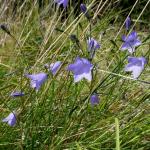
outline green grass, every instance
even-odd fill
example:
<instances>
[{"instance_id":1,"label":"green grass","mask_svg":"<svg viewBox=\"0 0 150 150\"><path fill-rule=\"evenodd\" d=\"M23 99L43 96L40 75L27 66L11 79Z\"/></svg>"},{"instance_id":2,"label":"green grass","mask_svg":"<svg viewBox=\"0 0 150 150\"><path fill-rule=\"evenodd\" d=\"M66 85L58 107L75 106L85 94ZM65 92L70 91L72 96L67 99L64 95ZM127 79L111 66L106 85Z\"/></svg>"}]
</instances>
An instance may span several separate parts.
<instances>
[{"instance_id":1,"label":"green grass","mask_svg":"<svg viewBox=\"0 0 150 150\"><path fill-rule=\"evenodd\" d=\"M121 39L122 34L125 34L125 28L122 26L125 19L124 10L119 11L114 5L112 9L109 1L102 1L98 9L100 16L99 20L97 16L96 8L91 7L94 1L87 4L92 15L96 17L93 20L91 31L89 29L89 23L82 13L80 19L74 19L72 9L67 20L61 21L61 15L59 10L52 8L50 4L45 6L45 8L39 11L37 2L26 0L23 6L18 6L17 12L12 19L12 7L9 7L8 12L4 12L0 17L0 21L8 23L10 32L16 38L18 43L6 33L1 30L0 33L0 86L0 118L2 119L15 109L17 113L17 123L15 127L11 127L4 123L0 122L0 150L10 149L17 150L31 149L48 150L134 150L146 150L150 149L150 117L149 112L150 92L150 88L149 84L143 83L139 80L150 81L149 61L148 63L138 80L132 80L131 75L124 72L124 67L127 63L126 59L128 55L127 51L123 52L119 50L122 44ZM101 47L97 52L92 62L95 66L93 71L94 75L94 80L90 83L85 80L75 84L73 81L73 75L66 70L67 65L73 62L77 56L88 57L86 38L89 34L100 42ZM44 64L54 62L58 60L62 61L63 65L54 77L49 74L48 80L37 93L30 87L29 81L23 74L30 73L47 72L44 67ZM140 17L145 13L143 11L133 15L133 24L142 42L141 46L137 48L136 56L145 56L148 61L150 54L150 36L147 27L150 24L144 24L144 29L140 30ZM89 96L96 90L99 95L100 104L93 108L89 102ZM14 99L10 97L11 91L23 89L26 94L24 97ZM76 34L80 42L81 46L80 50L68 37L72 34ZM146 10L149 8L144 6L142 10ZM114 24L109 23L115 18ZM55 29L57 28L65 32L61 32ZM6 7L3 2L1 7ZM125 11L129 13L131 9ZM11 1L8 5L11 5Z\"/></svg>"}]
</instances>

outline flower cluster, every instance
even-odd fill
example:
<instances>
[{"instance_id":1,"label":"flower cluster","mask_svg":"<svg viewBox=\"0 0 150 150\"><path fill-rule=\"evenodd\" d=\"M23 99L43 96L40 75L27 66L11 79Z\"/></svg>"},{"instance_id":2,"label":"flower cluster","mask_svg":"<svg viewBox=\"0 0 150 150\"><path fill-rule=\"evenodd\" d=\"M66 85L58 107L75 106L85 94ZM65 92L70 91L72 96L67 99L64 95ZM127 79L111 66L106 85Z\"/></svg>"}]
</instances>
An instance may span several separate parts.
<instances>
[{"instance_id":1,"label":"flower cluster","mask_svg":"<svg viewBox=\"0 0 150 150\"><path fill-rule=\"evenodd\" d=\"M135 79L137 79L140 75L144 69L144 67L146 63L146 59L143 57L137 57L129 56L128 59L128 64L126 65L124 70L127 72L132 72L132 77ZM131 55L135 52L135 49L136 47L141 45L141 42L138 37L136 31L132 31L128 36L123 35L122 38L122 39L124 43L122 45L121 49L122 51L127 50L128 50ZM131 23L130 17L127 17L125 24L127 30L129 30Z\"/></svg>"},{"instance_id":2,"label":"flower cluster","mask_svg":"<svg viewBox=\"0 0 150 150\"><path fill-rule=\"evenodd\" d=\"M93 75L92 77L94 65L93 66L92 61L96 52L96 50L100 49L100 45L98 41L96 40L90 35L87 39L87 51L88 57L81 57L77 56L75 59L74 63L68 64L66 69L67 71L71 71L73 74L74 79L74 83L76 83L84 79L88 80L90 83L93 79ZM143 57L135 57L131 55L134 53L137 46L141 45L141 42L138 37L136 31L132 31L129 35L123 35L122 38L123 42L121 49L123 51L127 49L129 52L131 56L128 57L128 64L126 65L124 70L127 72L131 72L134 79L137 79L140 75L144 69L145 65L147 62L145 58ZM45 64L44 66L47 70L48 73L42 72L34 74L25 74L25 77L29 79L31 88L35 89L36 92L38 92L43 84L48 80L48 76L49 72L52 76L56 76L56 75L64 64L60 61L56 61L56 62L49 64ZM11 126L15 126L15 125L17 121L16 116L17 116L15 111L13 111L5 118L1 121L7 123ZM91 94L90 98L90 102L92 106L98 105L100 101L99 97L96 91L95 91ZM14 98L19 97L21 97L25 95L25 93L21 91L15 91L10 94L10 96ZM81 4L80 8L87 18L90 19L87 9L85 5L86 4ZM65 9L66 8L68 4L68 0L55 0L55 2L59 5L63 5ZM130 30L131 21L129 17L126 20L125 24L126 26L126 30ZM71 39L77 41L76 44L80 42L79 41L76 37L77 36L71 36Z\"/></svg>"}]
</instances>

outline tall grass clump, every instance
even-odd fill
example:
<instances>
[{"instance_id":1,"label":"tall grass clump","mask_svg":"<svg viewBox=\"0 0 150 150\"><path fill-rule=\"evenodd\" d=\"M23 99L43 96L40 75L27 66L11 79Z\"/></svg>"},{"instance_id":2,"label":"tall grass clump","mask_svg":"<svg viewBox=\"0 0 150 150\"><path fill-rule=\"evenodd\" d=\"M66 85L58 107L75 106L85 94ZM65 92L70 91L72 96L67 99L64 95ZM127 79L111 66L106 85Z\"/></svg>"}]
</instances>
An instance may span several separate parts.
<instances>
[{"instance_id":1,"label":"tall grass clump","mask_svg":"<svg viewBox=\"0 0 150 150\"><path fill-rule=\"evenodd\" d=\"M150 34L148 18L149 16L148 11L150 4L150 0L144 1L136 1L124 8L122 0L86 0L82 1L61 0L44 0L16 0L12 1L0 1L0 86L0 116L1 120L0 125L0 150L34 149L45 150L102 150L106 149L127 150L146 150L150 149L150 117L149 113L150 91L150 69L149 65L150 51Z\"/></svg>"}]
</instances>

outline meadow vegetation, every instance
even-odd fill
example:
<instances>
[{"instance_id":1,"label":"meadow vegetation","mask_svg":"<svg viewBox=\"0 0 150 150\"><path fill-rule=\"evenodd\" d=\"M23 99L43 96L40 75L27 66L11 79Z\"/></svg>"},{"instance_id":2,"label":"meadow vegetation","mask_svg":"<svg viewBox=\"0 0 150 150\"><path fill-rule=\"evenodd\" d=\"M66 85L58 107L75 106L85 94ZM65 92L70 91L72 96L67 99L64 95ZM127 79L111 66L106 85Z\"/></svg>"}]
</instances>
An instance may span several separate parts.
<instances>
[{"instance_id":1,"label":"meadow vegetation","mask_svg":"<svg viewBox=\"0 0 150 150\"><path fill-rule=\"evenodd\" d=\"M150 53L150 25L149 14L150 0L137 0L132 4L124 8L122 0L88 0L84 2L87 8L86 12L82 6L78 16L74 14L74 5L68 4L66 8L60 8L58 4L53 1L45 0L45 4L39 7L39 0L24 0L14 4L13 1L0 1L0 70L0 120L0 150L29 150L33 149L42 150L143 150L150 150L150 67L149 63ZM130 57L138 58L143 57L138 60L134 60L132 68L128 67ZM2 120L10 114L14 120L10 123L6 120ZM61 63L57 69L52 66L58 61ZM87 74L81 73L85 68L88 70ZM132 34L134 34L134 39L129 39ZM130 21L126 22L128 17L130 17ZM124 45L127 50L122 50ZM44 73L37 76L38 73ZM91 75L92 79L88 76ZM130 45L132 49L129 49Z\"/></svg>"}]
</instances>

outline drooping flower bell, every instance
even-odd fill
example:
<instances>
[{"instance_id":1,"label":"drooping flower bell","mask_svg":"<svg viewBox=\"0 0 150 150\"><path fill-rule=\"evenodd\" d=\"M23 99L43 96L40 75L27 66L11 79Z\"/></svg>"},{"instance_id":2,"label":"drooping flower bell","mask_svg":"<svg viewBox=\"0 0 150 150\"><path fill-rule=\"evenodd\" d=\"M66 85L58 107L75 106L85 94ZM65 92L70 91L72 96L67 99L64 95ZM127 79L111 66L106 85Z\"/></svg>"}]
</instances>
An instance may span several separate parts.
<instances>
[{"instance_id":1,"label":"drooping flower bell","mask_svg":"<svg viewBox=\"0 0 150 150\"><path fill-rule=\"evenodd\" d=\"M59 69L61 67L62 63L61 61L58 61L54 63L49 64L51 65L47 64L45 66L48 70L48 71L52 72L53 75L55 75Z\"/></svg>"},{"instance_id":2,"label":"drooping flower bell","mask_svg":"<svg viewBox=\"0 0 150 150\"><path fill-rule=\"evenodd\" d=\"M141 73L144 69L144 67L147 62L145 58L143 57L128 57L128 64L126 65L124 70L127 72L132 72L132 76L135 80L136 79L140 76Z\"/></svg>"},{"instance_id":3,"label":"drooping flower bell","mask_svg":"<svg viewBox=\"0 0 150 150\"><path fill-rule=\"evenodd\" d=\"M55 4L56 2L59 6L60 5L62 4L64 8L66 8L68 4L68 0L55 0Z\"/></svg>"},{"instance_id":4,"label":"drooping flower bell","mask_svg":"<svg viewBox=\"0 0 150 150\"><path fill-rule=\"evenodd\" d=\"M128 16L125 22L126 31L127 29L128 31L131 25L131 20L129 16Z\"/></svg>"},{"instance_id":5,"label":"drooping flower bell","mask_svg":"<svg viewBox=\"0 0 150 150\"><path fill-rule=\"evenodd\" d=\"M93 58L94 55L96 50L100 48L100 44L93 38L90 38L87 40L88 50L90 53L91 54L91 58Z\"/></svg>"},{"instance_id":6,"label":"drooping flower bell","mask_svg":"<svg viewBox=\"0 0 150 150\"><path fill-rule=\"evenodd\" d=\"M82 11L87 19L90 20L91 18L87 10L87 9L86 5L82 3L80 6L81 11Z\"/></svg>"},{"instance_id":7,"label":"drooping flower bell","mask_svg":"<svg viewBox=\"0 0 150 150\"><path fill-rule=\"evenodd\" d=\"M13 97L20 97L26 95L22 92L21 92L15 91L17 92L12 92L10 96Z\"/></svg>"},{"instance_id":8,"label":"drooping flower bell","mask_svg":"<svg viewBox=\"0 0 150 150\"><path fill-rule=\"evenodd\" d=\"M86 5L82 3L80 6L81 11L84 13L86 13L87 9Z\"/></svg>"},{"instance_id":9,"label":"drooping flower bell","mask_svg":"<svg viewBox=\"0 0 150 150\"><path fill-rule=\"evenodd\" d=\"M74 75L74 82L78 82L82 79L84 78L88 80L89 81L93 80L92 79L92 72L91 72L93 68L93 66L90 62L90 61L85 58L83 58L77 57L74 63L69 65L67 69L70 71L72 71Z\"/></svg>"},{"instance_id":10,"label":"drooping flower bell","mask_svg":"<svg viewBox=\"0 0 150 150\"><path fill-rule=\"evenodd\" d=\"M14 126L15 126L16 122L16 117L15 112L11 112L13 113L10 113L7 117L2 120L2 122L7 122L9 124L7 125Z\"/></svg>"},{"instance_id":11,"label":"drooping flower bell","mask_svg":"<svg viewBox=\"0 0 150 150\"><path fill-rule=\"evenodd\" d=\"M91 94L90 101L91 105L93 106L98 105L100 101L98 95L97 94L93 94L92 96Z\"/></svg>"},{"instance_id":12,"label":"drooping flower bell","mask_svg":"<svg viewBox=\"0 0 150 150\"><path fill-rule=\"evenodd\" d=\"M122 39L124 42L121 48L122 51L126 50L130 51L128 52L132 54L134 51L135 53L135 47L141 45L141 41L138 39L137 34L135 31L132 31L128 36L124 36L126 35L122 36Z\"/></svg>"},{"instance_id":13,"label":"drooping flower bell","mask_svg":"<svg viewBox=\"0 0 150 150\"><path fill-rule=\"evenodd\" d=\"M43 73L33 74L29 74L31 75L27 74L26 77L27 77L31 80L30 84L32 88L35 88L37 92L40 88L41 86L44 82L45 82L47 78L47 74L42 72Z\"/></svg>"}]
</instances>

